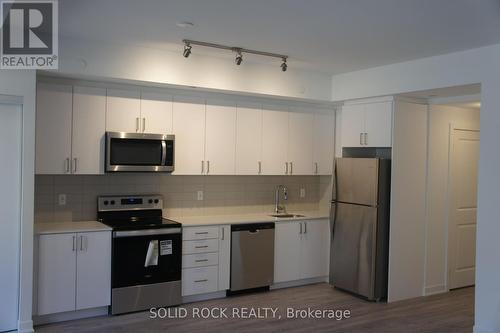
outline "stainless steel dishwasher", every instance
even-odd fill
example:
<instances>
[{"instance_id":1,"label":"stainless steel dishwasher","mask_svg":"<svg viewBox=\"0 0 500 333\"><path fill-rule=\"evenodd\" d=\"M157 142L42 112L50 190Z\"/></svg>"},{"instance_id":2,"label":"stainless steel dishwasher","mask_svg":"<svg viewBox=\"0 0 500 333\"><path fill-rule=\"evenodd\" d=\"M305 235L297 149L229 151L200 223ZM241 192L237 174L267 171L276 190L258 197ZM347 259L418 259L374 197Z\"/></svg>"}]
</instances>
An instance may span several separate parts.
<instances>
[{"instance_id":1,"label":"stainless steel dishwasher","mask_svg":"<svg viewBox=\"0 0 500 333\"><path fill-rule=\"evenodd\" d=\"M274 235L275 227L274 223L258 223L254 224L231 225L231 269L230 292L239 291L248 289L263 288L269 287L273 283L274 271Z\"/></svg>"}]
</instances>

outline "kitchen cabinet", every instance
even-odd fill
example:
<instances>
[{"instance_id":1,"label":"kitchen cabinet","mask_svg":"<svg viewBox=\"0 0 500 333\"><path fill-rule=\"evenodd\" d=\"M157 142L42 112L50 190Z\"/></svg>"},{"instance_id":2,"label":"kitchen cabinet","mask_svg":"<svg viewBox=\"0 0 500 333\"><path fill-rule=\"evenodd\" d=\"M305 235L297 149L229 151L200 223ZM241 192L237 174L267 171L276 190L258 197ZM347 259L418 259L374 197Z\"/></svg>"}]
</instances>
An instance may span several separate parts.
<instances>
[{"instance_id":1,"label":"kitchen cabinet","mask_svg":"<svg viewBox=\"0 0 500 333\"><path fill-rule=\"evenodd\" d=\"M203 99L192 97L174 97L173 106L173 134L175 134L175 170L173 174L180 175L194 175L205 174L206 167L205 162L205 103Z\"/></svg>"},{"instance_id":2,"label":"kitchen cabinet","mask_svg":"<svg viewBox=\"0 0 500 333\"><path fill-rule=\"evenodd\" d=\"M172 125L173 109L172 96L160 93L148 92L141 92L140 108L141 132L145 133L162 134L168 134L172 133Z\"/></svg>"},{"instance_id":3,"label":"kitchen cabinet","mask_svg":"<svg viewBox=\"0 0 500 333\"><path fill-rule=\"evenodd\" d=\"M142 132L140 110L140 92L135 90L115 89L107 89L106 108L106 131L135 133L136 132Z\"/></svg>"},{"instance_id":4,"label":"kitchen cabinet","mask_svg":"<svg viewBox=\"0 0 500 333\"><path fill-rule=\"evenodd\" d=\"M392 147L392 101L385 101L382 102L346 104L342 107L341 136L341 143L343 147Z\"/></svg>"},{"instance_id":5,"label":"kitchen cabinet","mask_svg":"<svg viewBox=\"0 0 500 333\"><path fill-rule=\"evenodd\" d=\"M334 151L334 138L335 116L333 110L324 110L327 112L318 112L314 114L313 135L313 174L318 175L332 175L333 171Z\"/></svg>"},{"instance_id":6,"label":"kitchen cabinet","mask_svg":"<svg viewBox=\"0 0 500 333\"><path fill-rule=\"evenodd\" d=\"M313 174L313 127L314 113L305 111L296 108L292 108L288 115L289 124L288 135L288 175L309 175Z\"/></svg>"},{"instance_id":7,"label":"kitchen cabinet","mask_svg":"<svg viewBox=\"0 0 500 333\"><path fill-rule=\"evenodd\" d=\"M221 101L207 101L206 108L205 139L205 159L206 167L205 171L207 175L234 175L235 171L235 156L236 134L236 104L231 102Z\"/></svg>"},{"instance_id":8,"label":"kitchen cabinet","mask_svg":"<svg viewBox=\"0 0 500 333\"><path fill-rule=\"evenodd\" d=\"M36 108L36 174L66 174L71 172L70 163L71 157L72 115L72 86L66 85L43 83L38 83L37 87Z\"/></svg>"},{"instance_id":9,"label":"kitchen cabinet","mask_svg":"<svg viewBox=\"0 0 500 333\"><path fill-rule=\"evenodd\" d=\"M263 113L261 105L239 103L237 107L236 129L235 172L238 175L256 175L261 174L262 170L262 121Z\"/></svg>"},{"instance_id":10,"label":"kitchen cabinet","mask_svg":"<svg viewBox=\"0 0 500 333\"><path fill-rule=\"evenodd\" d=\"M43 234L38 236L37 308L37 316L97 307L108 306L110 302L111 286L111 232L106 230L101 232L68 233L58 234Z\"/></svg>"},{"instance_id":11,"label":"kitchen cabinet","mask_svg":"<svg viewBox=\"0 0 500 333\"><path fill-rule=\"evenodd\" d=\"M330 238L329 225L329 220L318 220L296 221L291 222L287 221L276 223L275 238L275 256L274 283L286 282L317 277L324 277L328 275L329 247Z\"/></svg>"},{"instance_id":12,"label":"kitchen cabinet","mask_svg":"<svg viewBox=\"0 0 500 333\"><path fill-rule=\"evenodd\" d=\"M262 170L261 174L268 175L281 175L288 174L289 170L288 161L288 132L289 128L288 119L289 116L287 107L273 106L264 106L263 109L262 134Z\"/></svg>"}]
</instances>

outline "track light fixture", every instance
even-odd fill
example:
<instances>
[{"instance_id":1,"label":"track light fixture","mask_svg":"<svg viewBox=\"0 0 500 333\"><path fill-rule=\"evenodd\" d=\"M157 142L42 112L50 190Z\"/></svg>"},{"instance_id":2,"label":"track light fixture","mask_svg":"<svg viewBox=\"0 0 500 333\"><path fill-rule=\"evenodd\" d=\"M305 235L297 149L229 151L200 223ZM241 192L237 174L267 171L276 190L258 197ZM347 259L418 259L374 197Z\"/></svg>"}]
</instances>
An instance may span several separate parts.
<instances>
[{"instance_id":1,"label":"track light fixture","mask_svg":"<svg viewBox=\"0 0 500 333\"><path fill-rule=\"evenodd\" d=\"M283 61L280 66L283 72L287 71L288 66L287 63L288 56L280 54L273 53L235 47L228 46L224 45L198 41L188 40L186 39L182 41L185 45L184 48L183 55L186 59L191 53L191 45L195 45L220 49L236 52L235 64L240 66L243 61L243 53L253 54L258 55L270 57L279 58Z\"/></svg>"}]
</instances>

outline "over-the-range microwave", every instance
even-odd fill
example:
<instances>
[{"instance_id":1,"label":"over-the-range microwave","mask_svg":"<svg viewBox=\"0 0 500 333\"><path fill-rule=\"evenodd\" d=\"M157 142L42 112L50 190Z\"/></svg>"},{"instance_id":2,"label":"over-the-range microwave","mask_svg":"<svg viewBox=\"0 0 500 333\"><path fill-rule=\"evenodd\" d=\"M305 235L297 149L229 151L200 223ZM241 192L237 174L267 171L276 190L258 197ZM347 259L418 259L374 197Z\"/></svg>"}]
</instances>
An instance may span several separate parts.
<instances>
[{"instance_id":1,"label":"over-the-range microwave","mask_svg":"<svg viewBox=\"0 0 500 333\"><path fill-rule=\"evenodd\" d=\"M174 171L174 157L175 135L136 133L114 132L106 132L105 158L106 162L105 168L106 172L170 172Z\"/></svg>"}]
</instances>

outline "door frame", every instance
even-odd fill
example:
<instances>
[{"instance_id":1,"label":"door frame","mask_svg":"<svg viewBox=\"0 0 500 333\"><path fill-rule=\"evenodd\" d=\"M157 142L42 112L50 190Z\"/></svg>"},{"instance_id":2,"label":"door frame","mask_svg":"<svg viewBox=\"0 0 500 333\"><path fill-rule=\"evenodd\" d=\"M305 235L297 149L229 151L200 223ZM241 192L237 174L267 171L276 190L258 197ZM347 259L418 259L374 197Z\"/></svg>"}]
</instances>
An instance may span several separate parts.
<instances>
[{"instance_id":1,"label":"door frame","mask_svg":"<svg viewBox=\"0 0 500 333\"><path fill-rule=\"evenodd\" d=\"M445 273L446 291L450 292L450 265L452 260L453 252L451 249L450 235L452 231L451 228L451 218L453 211L451 187L452 183L452 160L453 146L455 131L464 131L475 132L480 133L480 128L463 126L458 126L454 123L449 123L448 144L448 163L447 178L446 201L446 245L445 249L446 253L445 264Z\"/></svg>"}]
</instances>

